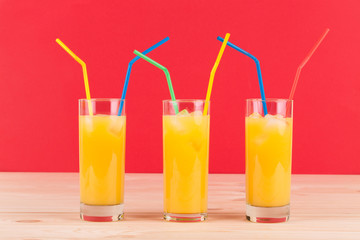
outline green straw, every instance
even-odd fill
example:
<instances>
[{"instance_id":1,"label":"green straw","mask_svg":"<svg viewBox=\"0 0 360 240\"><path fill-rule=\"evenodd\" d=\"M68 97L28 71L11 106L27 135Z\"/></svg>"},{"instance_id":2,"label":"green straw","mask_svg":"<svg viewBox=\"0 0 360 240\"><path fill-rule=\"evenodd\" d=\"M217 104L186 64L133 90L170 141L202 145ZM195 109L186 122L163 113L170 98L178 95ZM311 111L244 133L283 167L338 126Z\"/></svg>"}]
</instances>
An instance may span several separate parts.
<instances>
[{"instance_id":1,"label":"green straw","mask_svg":"<svg viewBox=\"0 0 360 240\"><path fill-rule=\"evenodd\" d=\"M169 89L172 101L173 101L173 106L176 114L178 114L178 107L176 103L176 100L174 92L172 85L172 84L169 72L165 67L151 59L145 55L141 53L136 50L134 50L134 54L135 54L150 63L162 70L163 70L166 76Z\"/></svg>"}]
</instances>

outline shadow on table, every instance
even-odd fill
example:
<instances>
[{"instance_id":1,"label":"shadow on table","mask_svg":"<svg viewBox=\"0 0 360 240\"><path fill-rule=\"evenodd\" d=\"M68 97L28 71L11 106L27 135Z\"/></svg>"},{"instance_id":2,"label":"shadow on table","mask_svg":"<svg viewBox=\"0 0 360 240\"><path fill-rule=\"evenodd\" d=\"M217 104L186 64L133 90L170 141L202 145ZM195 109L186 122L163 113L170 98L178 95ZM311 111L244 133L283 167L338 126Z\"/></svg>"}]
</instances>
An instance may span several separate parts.
<instances>
[{"instance_id":1,"label":"shadow on table","mask_svg":"<svg viewBox=\"0 0 360 240\"><path fill-rule=\"evenodd\" d=\"M136 213L126 212L125 215L124 220L127 221L156 221L154 222L164 221L163 217L161 212L152 212L140 213ZM234 213L213 213L209 212L206 222L214 222L227 220L228 221L247 221L245 217L245 213L244 212Z\"/></svg>"},{"instance_id":2,"label":"shadow on table","mask_svg":"<svg viewBox=\"0 0 360 240\"><path fill-rule=\"evenodd\" d=\"M162 216L162 212L154 212L138 213L126 212L124 215L124 220L127 221L154 221L158 222L160 221L164 221Z\"/></svg>"},{"instance_id":3,"label":"shadow on table","mask_svg":"<svg viewBox=\"0 0 360 240\"><path fill-rule=\"evenodd\" d=\"M208 217L206 221L212 222L219 221L247 221L245 215L246 214L241 212L237 213L213 213L209 212Z\"/></svg>"}]
</instances>

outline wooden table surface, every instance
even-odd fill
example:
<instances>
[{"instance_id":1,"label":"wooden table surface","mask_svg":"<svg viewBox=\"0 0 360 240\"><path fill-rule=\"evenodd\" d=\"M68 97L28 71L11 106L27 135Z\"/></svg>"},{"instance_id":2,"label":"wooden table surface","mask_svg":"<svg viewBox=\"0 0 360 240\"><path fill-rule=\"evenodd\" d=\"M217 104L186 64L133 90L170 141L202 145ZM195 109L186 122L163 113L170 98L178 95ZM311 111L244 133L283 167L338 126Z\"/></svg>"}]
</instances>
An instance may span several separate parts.
<instances>
[{"instance_id":1,"label":"wooden table surface","mask_svg":"<svg viewBox=\"0 0 360 240\"><path fill-rule=\"evenodd\" d=\"M125 186L125 219L119 222L99 223L81 221L79 217L79 197L78 174L74 173L0 173L0 239L25 239L29 240L46 239L242 239L360 239L360 176L348 175L294 175L292 181L291 218L288 223L268 224L252 223L245 220L245 196L244 175L226 174L213 174L209 176L209 215L207 221L198 223L183 223L165 222L162 218L162 174L127 174Z\"/></svg>"}]
</instances>

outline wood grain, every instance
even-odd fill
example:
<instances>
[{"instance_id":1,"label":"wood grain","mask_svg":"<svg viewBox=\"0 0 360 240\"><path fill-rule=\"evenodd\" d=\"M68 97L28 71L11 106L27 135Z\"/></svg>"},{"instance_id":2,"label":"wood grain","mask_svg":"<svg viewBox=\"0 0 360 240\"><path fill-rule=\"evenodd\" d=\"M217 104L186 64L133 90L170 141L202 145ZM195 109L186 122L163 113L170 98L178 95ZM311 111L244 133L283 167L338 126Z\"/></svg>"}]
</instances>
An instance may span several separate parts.
<instances>
[{"instance_id":1,"label":"wood grain","mask_svg":"<svg viewBox=\"0 0 360 240\"><path fill-rule=\"evenodd\" d=\"M125 186L125 218L122 222L105 223L82 222L79 217L79 199L78 174L74 173L0 173L0 239L26 239L30 240L43 239L356 239L360 239L360 176L348 175L294 175L292 181L291 218L289 222L277 224L267 224L251 223L245 220L245 210L244 175L237 175L213 174L209 176L209 217L206 222L198 223L170 223L162 220L162 174L127 174Z\"/></svg>"}]
</instances>

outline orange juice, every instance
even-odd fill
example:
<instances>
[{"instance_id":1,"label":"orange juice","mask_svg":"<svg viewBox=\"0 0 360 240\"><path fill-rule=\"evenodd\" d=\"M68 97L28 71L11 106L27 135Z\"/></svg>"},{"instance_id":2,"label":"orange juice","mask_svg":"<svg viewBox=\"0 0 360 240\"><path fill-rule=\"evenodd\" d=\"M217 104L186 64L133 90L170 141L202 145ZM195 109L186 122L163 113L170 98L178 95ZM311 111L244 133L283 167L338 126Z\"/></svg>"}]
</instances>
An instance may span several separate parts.
<instances>
[{"instance_id":1,"label":"orange juice","mask_svg":"<svg viewBox=\"0 0 360 240\"><path fill-rule=\"evenodd\" d=\"M201 112L194 112L191 114L163 115L163 139L164 147L163 151L164 157L164 213L190 214L207 212L207 195L208 173L209 130L209 116L203 116Z\"/></svg>"},{"instance_id":2,"label":"orange juice","mask_svg":"<svg viewBox=\"0 0 360 240\"><path fill-rule=\"evenodd\" d=\"M80 199L82 203L89 205L113 205L122 204L124 200L124 170L125 148L126 116L95 115L93 116L79 116L80 170Z\"/></svg>"},{"instance_id":3,"label":"orange juice","mask_svg":"<svg viewBox=\"0 0 360 240\"><path fill-rule=\"evenodd\" d=\"M271 115L269 114L264 117L256 113L245 118L246 154L246 200L249 205L260 207L276 207L288 205L290 202L291 164L292 138L292 130L293 118L285 118L279 115Z\"/></svg>"}]
</instances>

